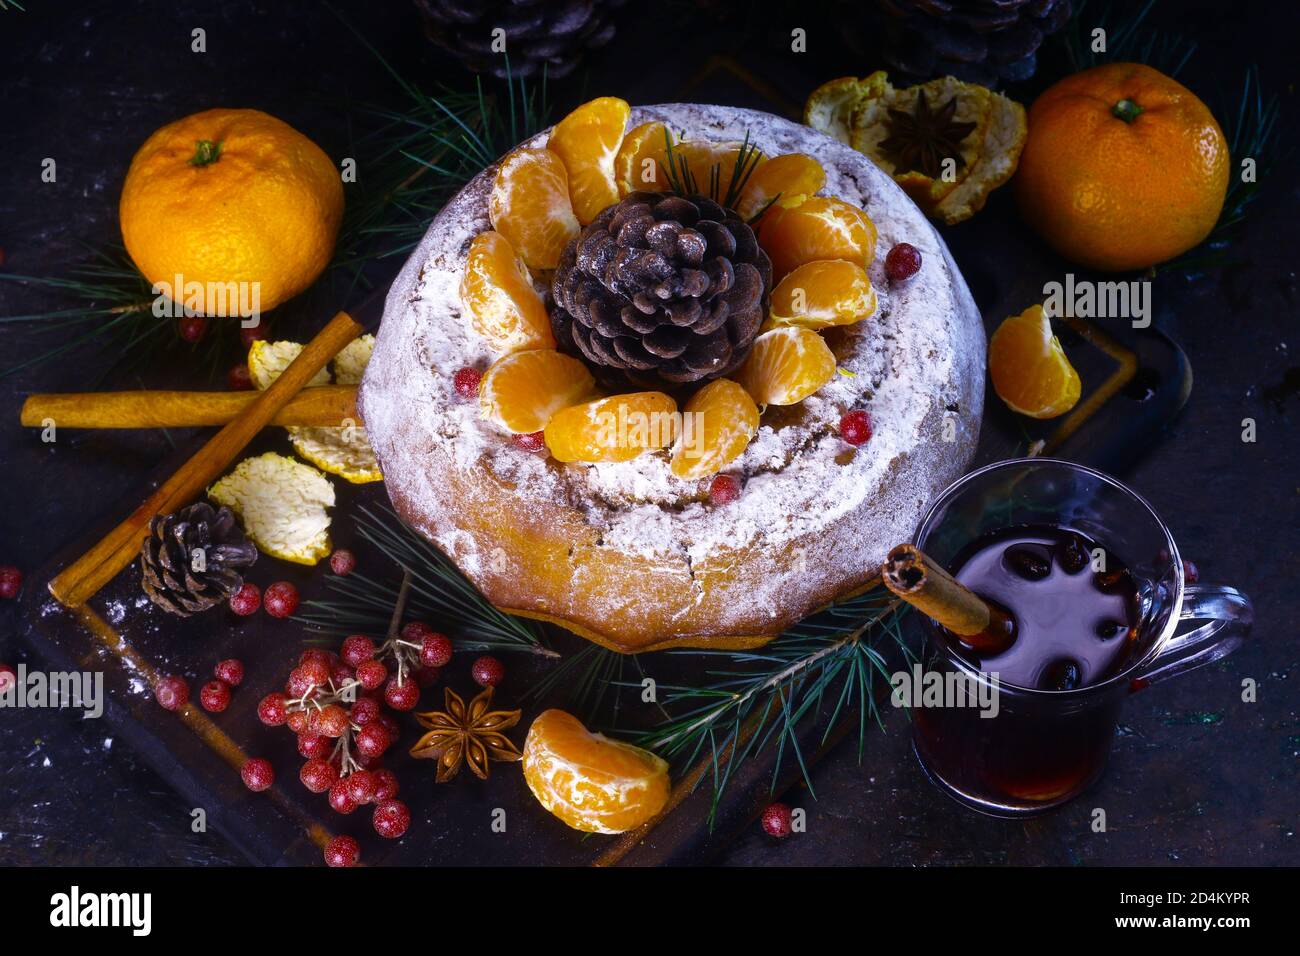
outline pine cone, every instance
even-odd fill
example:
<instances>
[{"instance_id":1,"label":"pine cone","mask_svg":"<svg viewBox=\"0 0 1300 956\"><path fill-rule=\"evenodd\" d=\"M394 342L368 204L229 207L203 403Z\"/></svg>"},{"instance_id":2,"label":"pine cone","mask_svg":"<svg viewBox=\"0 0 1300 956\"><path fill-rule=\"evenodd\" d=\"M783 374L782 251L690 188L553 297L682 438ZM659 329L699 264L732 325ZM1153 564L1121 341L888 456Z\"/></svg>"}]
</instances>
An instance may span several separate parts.
<instances>
[{"instance_id":1,"label":"pine cone","mask_svg":"<svg viewBox=\"0 0 1300 956\"><path fill-rule=\"evenodd\" d=\"M1065 27L1071 14L1071 0L876 0L883 15L886 39L885 59L896 70L919 81L939 75L952 75L963 81L993 87L1001 81L1018 82L1032 77L1036 69L1036 52L1046 37Z\"/></svg>"},{"instance_id":2,"label":"pine cone","mask_svg":"<svg viewBox=\"0 0 1300 956\"><path fill-rule=\"evenodd\" d=\"M553 0L414 0L421 13L428 38L474 73L489 73L503 79L507 75L506 55L512 77L541 77L544 67L548 80L566 76L579 64L585 51L605 45L614 35L613 12L627 0L568 0L558 3ZM492 51L493 31L500 27L506 34L506 54Z\"/></svg>"},{"instance_id":3,"label":"pine cone","mask_svg":"<svg viewBox=\"0 0 1300 956\"><path fill-rule=\"evenodd\" d=\"M215 511L209 504L200 501L172 515L154 517L141 551L142 588L152 601L169 612L183 616L205 610L239 590L243 583L240 571L254 563L258 554L256 547L248 541L229 508L222 507Z\"/></svg>"},{"instance_id":4,"label":"pine cone","mask_svg":"<svg viewBox=\"0 0 1300 956\"><path fill-rule=\"evenodd\" d=\"M553 281L552 325L561 348L585 357L599 377L645 386L661 382L681 384L721 377L736 369L746 357L765 315L772 278L771 264L750 227L733 212L706 197L637 192L601 212L562 253Z\"/></svg>"}]
</instances>

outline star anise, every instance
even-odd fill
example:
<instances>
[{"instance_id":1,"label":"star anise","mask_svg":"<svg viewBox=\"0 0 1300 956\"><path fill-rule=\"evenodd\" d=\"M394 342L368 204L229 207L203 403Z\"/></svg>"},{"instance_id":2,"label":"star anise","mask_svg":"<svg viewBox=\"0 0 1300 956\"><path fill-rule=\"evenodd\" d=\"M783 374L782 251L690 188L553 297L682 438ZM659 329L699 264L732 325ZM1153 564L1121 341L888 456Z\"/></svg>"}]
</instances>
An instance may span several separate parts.
<instances>
[{"instance_id":1,"label":"star anise","mask_svg":"<svg viewBox=\"0 0 1300 956\"><path fill-rule=\"evenodd\" d=\"M474 774L482 779L488 779L491 760L506 761L519 761L523 756L503 732L519 723L521 711L490 710L494 688L488 686L466 705L462 698L449 688L445 688L445 710L420 713L415 715L419 723L428 730L410 750L411 757L437 760L436 782L445 782L456 776L463 762L467 763Z\"/></svg>"},{"instance_id":2,"label":"star anise","mask_svg":"<svg viewBox=\"0 0 1300 956\"><path fill-rule=\"evenodd\" d=\"M961 143L977 127L976 123L954 121L958 101L954 96L932 113L924 91L920 89L913 113L890 108L886 122L890 134L878 144L895 166L895 173L918 171L934 180L940 177L945 159L954 159L956 168L965 165L960 150Z\"/></svg>"}]
</instances>

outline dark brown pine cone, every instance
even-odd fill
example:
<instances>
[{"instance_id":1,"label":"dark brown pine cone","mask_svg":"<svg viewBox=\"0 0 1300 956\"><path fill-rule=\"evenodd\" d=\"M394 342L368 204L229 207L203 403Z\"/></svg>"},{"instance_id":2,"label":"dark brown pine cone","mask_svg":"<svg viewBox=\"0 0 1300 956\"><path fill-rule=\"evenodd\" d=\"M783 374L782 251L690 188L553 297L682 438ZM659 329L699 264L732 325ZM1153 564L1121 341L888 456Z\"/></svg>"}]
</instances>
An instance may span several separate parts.
<instances>
[{"instance_id":1,"label":"dark brown pine cone","mask_svg":"<svg viewBox=\"0 0 1300 956\"><path fill-rule=\"evenodd\" d=\"M1031 78L1036 70L1036 52L1046 37L1064 28L1071 14L1071 0L876 0L886 39L885 59L896 70L913 79L922 80L941 75L952 75L961 80L993 87L1004 81L1015 82Z\"/></svg>"},{"instance_id":2,"label":"dark brown pine cone","mask_svg":"<svg viewBox=\"0 0 1300 956\"><path fill-rule=\"evenodd\" d=\"M614 34L613 14L627 0L425 0L414 0L424 20L426 36L474 73L488 73L503 78L507 75L506 55L509 59L509 74L515 77L542 77L543 69L550 80L568 75L580 62L585 51L607 44ZM492 49L494 29L504 29L506 41L505 55Z\"/></svg>"},{"instance_id":3,"label":"dark brown pine cone","mask_svg":"<svg viewBox=\"0 0 1300 956\"><path fill-rule=\"evenodd\" d=\"M563 251L553 281L552 324L561 349L586 357L599 378L623 379L637 386L698 382L726 375L742 364L765 316L772 277L771 261L759 246L753 230L733 212L704 196L685 197L666 193L634 193L604 211Z\"/></svg>"},{"instance_id":4,"label":"dark brown pine cone","mask_svg":"<svg viewBox=\"0 0 1300 956\"><path fill-rule=\"evenodd\" d=\"M230 509L223 507L215 510L206 502L199 502L171 515L154 517L141 550L142 588L153 602L171 613L184 616L207 609L239 590L243 583L240 571L254 563L258 554L256 547L248 541Z\"/></svg>"}]
</instances>

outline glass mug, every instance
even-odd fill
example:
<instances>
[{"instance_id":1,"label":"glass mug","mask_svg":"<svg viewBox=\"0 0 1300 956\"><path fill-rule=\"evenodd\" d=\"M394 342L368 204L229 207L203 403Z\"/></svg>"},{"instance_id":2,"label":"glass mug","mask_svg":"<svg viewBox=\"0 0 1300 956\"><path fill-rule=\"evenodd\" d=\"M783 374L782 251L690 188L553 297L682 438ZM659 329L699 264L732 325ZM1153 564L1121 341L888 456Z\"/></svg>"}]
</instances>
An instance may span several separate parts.
<instances>
[{"instance_id":1,"label":"glass mug","mask_svg":"<svg viewBox=\"0 0 1300 956\"><path fill-rule=\"evenodd\" d=\"M1168 528L1145 499L1114 478L1090 468L1056 459L1033 458L1003 461L967 474L944 491L917 528L914 544L938 564L950 569L962 550L986 533L1016 525L1052 525L1075 530L1107 548L1129 567L1138 589L1137 647L1119 673L1096 684L1065 691L1032 689L995 681L955 650L940 625L917 613L926 639L921 663L923 672L936 671L970 695L964 706L912 707L913 748L928 777L965 806L993 815L1017 817L1060 806L1090 786L1103 772L1124 698L1154 682L1223 658L1242 643L1254 618L1251 603L1231 587L1186 584L1182 560ZM987 702L991 693L997 693L997 715L985 718L976 702ZM1188 621L1205 622L1188 630L1181 625Z\"/></svg>"}]
</instances>

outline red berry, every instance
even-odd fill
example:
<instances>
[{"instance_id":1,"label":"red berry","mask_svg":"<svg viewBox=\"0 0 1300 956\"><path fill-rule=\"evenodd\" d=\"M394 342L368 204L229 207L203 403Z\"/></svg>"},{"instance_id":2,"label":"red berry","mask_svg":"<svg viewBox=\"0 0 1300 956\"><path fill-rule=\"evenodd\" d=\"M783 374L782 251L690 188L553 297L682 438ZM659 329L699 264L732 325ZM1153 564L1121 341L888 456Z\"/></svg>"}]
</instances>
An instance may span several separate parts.
<instances>
[{"instance_id":1,"label":"red berry","mask_svg":"<svg viewBox=\"0 0 1300 956\"><path fill-rule=\"evenodd\" d=\"M850 445L859 446L865 444L872 436L872 425L870 416L867 412L860 410L854 410L846 413L841 419L839 427L841 438Z\"/></svg>"},{"instance_id":2,"label":"red berry","mask_svg":"<svg viewBox=\"0 0 1300 956\"><path fill-rule=\"evenodd\" d=\"M299 604L299 594L297 588L291 583L282 581L274 583L267 588L264 597L264 603L267 613L276 618L286 618L295 612Z\"/></svg>"},{"instance_id":3,"label":"red berry","mask_svg":"<svg viewBox=\"0 0 1300 956\"><path fill-rule=\"evenodd\" d=\"M503 679L505 671L502 663L496 658L490 655L482 655L474 661L471 670L471 678L482 687L494 687Z\"/></svg>"},{"instance_id":4,"label":"red berry","mask_svg":"<svg viewBox=\"0 0 1300 956\"><path fill-rule=\"evenodd\" d=\"M436 633L430 625L421 621L412 621L405 624L402 628L399 636L404 640L414 644L421 644L425 637L429 636Z\"/></svg>"},{"instance_id":5,"label":"red berry","mask_svg":"<svg viewBox=\"0 0 1300 956\"><path fill-rule=\"evenodd\" d=\"M298 661L299 666L310 663L318 663L328 669L333 664L336 659L329 651L319 647L310 647L302 652Z\"/></svg>"},{"instance_id":6,"label":"red berry","mask_svg":"<svg viewBox=\"0 0 1300 956\"><path fill-rule=\"evenodd\" d=\"M241 767L240 773L245 786L250 790L256 792L264 791L271 787L274 781L274 773L272 765L268 760L261 758L253 758L246 761Z\"/></svg>"},{"instance_id":7,"label":"red berry","mask_svg":"<svg viewBox=\"0 0 1300 956\"><path fill-rule=\"evenodd\" d=\"M374 828L379 835L388 839L398 839L406 832L410 824L410 812L406 805L400 801L391 799L377 805L373 817Z\"/></svg>"},{"instance_id":8,"label":"red berry","mask_svg":"<svg viewBox=\"0 0 1300 956\"><path fill-rule=\"evenodd\" d=\"M9 687L17 684L17 674L15 670L11 665L5 664L0 664L0 693L6 692Z\"/></svg>"},{"instance_id":9,"label":"red berry","mask_svg":"<svg viewBox=\"0 0 1300 956\"><path fill-rule=\"evenodd\" d=\"M330 562L331 569L335 575L345 576L353 572L358 564L356 558L352 551L344 549L338 549L331 555Z\"/></svg>"},{"instance_id":10,"label":"red berry","mask_svg":"<svg viewBox=\"0 0 1300 956\"><path fill-rule=\"evenodd\" d=\"M206 333L210 323L208 316L198 315L185 315L178 320L177 329L179 337L184 341L190 343L196 343L202 339Z\"/></svg>"},{"instance_id":11,"label":"red berry","mask_svg":"<svg viewBox=\"0 0 1300 956\"><path fill-rule=\"evenodd\" d=\"M1199 582L1200 577L1199 570L1193 562L1183 558L1184 579L1186 584L1195 584Z\"/></svg>"},{"instance_id":12,"label":"red berry","mask_svg":"<svg viewBox=\"0 0 1300 956\"><path fill-rule=\"evenodd\" d=\"M164 676L158 680L154 688L155 695L158 703L165 709L171 711L177 711L188 703L190 695L190 687L183 678L176 676Z\"/></svg>"},{"instance_id":13,"label":"red berry","mask_svg":"<svg viewBox=\"0 0 1300 956\"><path fill-rule=\"evenodd\" d=\"M362 663L356 668L356 677L362 687L368 690L372 690L381 686L387 678L388 672L387 667L381 661L370 660Z\"/></svg>"},{"instance_id":14,"label":"red berry","mask_svg":"<svg viewBox=\"0 0 1300 956\"><path fill-rule=\"evenodd\" d=\"M375 644L370 638L362 635L352 635L345 639L341 648L341 657L348 665L355 668L367 661L373 659L375 652Z\"/></svg>"},{"instance_id":15,"label":"red berry","mask_svg":"<svg viewBox=\"0 0 1300 956\"><path fill-rule=\"evenodd\" d=\"M400 735L400 727L394 718L386 713L381 713L378 723L381 728L385 731L390 742L397 740Z\"/></svg>"},{"instance_id":16,"label":"red berry","mask_svg":"<svg viewBox=\"0 0 1300 956\"><path fill-rule=\"evenodd\" d=\"M392 771L382 768L371 771L374 784L372 799L377 803L385 802L393 799L399 791L399 785L395 774Z\"/></svg>"},{"instance_id":17,"label":"red berry","mask_svg":"<svg viewBox=\"0 0 1300 956\"><path fill-rule=\"evenodd\" d=\"M471 367L463 367L455 373L453 381L455 391L463 398L470 399L477 397L482 377L479 371Z\"/></svg>"},{"instance_id":18,"label":"red berry","mask_svg":"<svg viewBox=\"0 0 1300 956\"><path fill-rule=\"evenodd\" d=\"M422 638L420 654L421 664L426 668L440 668L448 664L452 657L453 647L451 640L445 635L436 632Z\"/></svg>"},{"instance_id":19,"label":"red berry","mask_svg":"<svg viewBox=\"0 0 1300 956\"><path fill-rule=\"evenodd\" d=\"M915 275L921 269L922 259L920 251L912 245L907 243L898 243L889 250L885 262L885 271L891 282L903 282Z\"/></svg>"},{"instance_id":20,"label":"red berry","mask_svg":"<svg viewBox=\"0 0 1300 956\"><path fill-rule=\"evenodd\" d=\"M329 704L317 713L314 719L309 722L314 731L330 738L338 738L346 732L350 723L347 711L338 704Z\"/></svg>"},{"instance_id":21,"label":"red berry","mask_svg":"<svg viewBox=\"0 0 1300 956\"><path fill-rule=\"evenodd\" d=\"M232 687L237 686L241 683L244 677L244 666L238 659L227 659L219 662L214 669L214 675Z\"/></svg>"},{"instance_id":22,"label":"red berry","mask_svg":"<svg viewBox=\"0 0 1300 956\"><path fill-rule=\"evenodd\" d=\"M249 350L255 341L265 338L268 324L261 321L260 315L253 324L246 324L247 320L241 319L239 325L239 338L244 349Z\"/></svg>"},{"instance_id":23,"label":"red berry","mask_svg":"<svg viewBox=\"0 0 1300 956\"><path fill-rule=\"evenodd\" d=\"M734 477L720 473L711 480L709 487L709 495L711 502L715 505L725 505L735 501L740 497L740 485Z\"/></svg>"},{"instance_id":24,"label":"red berry","mask_svg":"<svg viewBox=\"0 0 1300 956\"><path fill-rule=\"evenodd\" d=\"M336 781L329 789L328 801L332 809L341 814L350 814L357 808L358 804L349 793L348 778Z\"/></svg>"},{"instance_id":25,"label":"red berry","mask_svg":"<svg viewBox=\"0 0 1300 956\"><path fill-rule=\"evenodd\" d=\"M313 731L297 735L297 748L300 755L308 759L324 759L329 755L333 747L331 740L325 736Z\"/></svg>"},{"instance_id":26,"label":"red berry","mask_svg":"<svg viewBox=\"0 0 1300 956\"><path fill-rule=\"evenodd\" d=\"M17 596L21 588L23 580L23 573L15 566L3 564L0 568L0 599L12 599Z\"/></svg>"},{"instance_id":27,"label":"red berry","mask_svg":"<svg viewBox=\"0 0 1300 956\"><path fill-rule=\"evenodd\" d=\"M373 774L367 770L355 771L346 778L349 794L359 806L373 801L375 788L375 779Z\"/></svg>"},{"instance_id":28,"label":"red berry","mask_svg":"<svg viewBox=\"0 0 1300 956\"><path fill-rule=\"evenodd\" d=\"M412 710L417 704L420 696L420 688L414 679L408 677L406 680L400 682L395 675L386 684L384 690L384 698L386 703L395 710L402 711Z\"/></svg>"},{"instance_id":29,"label":"red berry","mask_svg":"<svg viewBox=\"0 0 1300 956\"><path fill-rule=\"evenodd\" d=\"M310 661L292 670L289 676L288 687L294 698L301 698L312 694L318 686L324 685L329 681L330 671L328 667L318 661Z\"/></svg>"},{"instance_id":30,"label":"red berry","mask_svg":"<svg viewBox=\"0 0 1300 956\"><path fill-rule=\"evenodd\" d=\"M381 756L391 743L390 735L381 722L375 722L362 726L356 733L354 743L356 750L364 756L375 758Z\"/></svg>"},{"instance_id":31,"label":"red berry","mask_svg":"<svg viewBox=\"0 0 1300 956\"><path fill-rule=\"evenodd\" d=\"M283 693L276 692L267 695L260 701L257 711L259 719L262 723L268 726L279 726L285 724L289 717L287 706L287 699Z\"/></svg>"},{"instance_id":32,"label":"red berry","mask_svg":"<svg viewBox=\"0 0 1300 956\"><path fill-rule=\"evenodd\" d=\"M222 680L213 680L204 684L200 692L200 702L204 709L210 712L217 713L223 712L229 705L231 697L231 689L229 684Z\"/></svg>"},{"instance_id":33,"label":"red berry","mask_svg":"<svg viewBox=\"0 0 1300 956\"><path fill-rule=\"evenodd\" d=\"M229 370L227 376L228 387L233 390L248 390L252 389L253 385L249 369L246 363L238 363Z\"/></svg>"},{"instance_id":34,"label":"red berry","mask_svg":"<svg viewBox=\"0 0 1300 956\"><path fill-rule=\"evenodd\" d=\"M378 719L380 712L380 705L378 701L372 698L364 697L358 699L353 705L351 711L351 722L360 727L373 722Z\"/></svg>"},{"instance_id":35,"label":"red berry","mask_svg":"<svg viewBox=\"0 0 1300 956\"><path fill-rule=\"evenodd\" d=\"M329 789L338 778L338 772L332 764L321 758L312 758L307 761L300 770L300 780L306 788L315 793L321 793Z\"/></svg>"},{"instance_id":36,"label":"red berry","mask_svg":"<svg viewBox=\"0 0 1300 956\"><path fill-rule=\"evenodd\" d=\"M360 847L356 840L349 836L341 835L333 838L324 850L324 858L327 865L332 868L347 868L356 866L360 858Z\"/></svg>"},{"instance_id":37,"label":"red berry","mask_svg":"<svg viewBox=\"0 0 1300 956\"><path fill-rule=\"evenodd\" d=\"M330 679L336 688L340 688L349 683L354 679L355 673L353 669L342 662L337 662L330 670Z\"/></svg>"},{"instance_id":38,"label":"red berry","mask_svg":"<svg viewBox=\"0 0 1300 956\"><path fill-rule=\"evenodd\" d=\"M545 445L544 432L539 431L533 433L512 435L511 441L518 448L526 452L533 453L537 453L545 449Z\"/></svg>"},{"instance_id":39,"label":"red berry","mask_svg":"<svg viewBox=\"0 0 1300 956\"><path fill-rule=\"evenodd\" d=\"M246 581L239 590L230 596L229 605L232 611L239 616L249 616L253 614L260 608L262 601L261 592L257 585Z\"/></svg>"},{"instance_id":40,"label":"red berry","mask_svg":"<svg viewBox=\"0 0 1300 956\"><path fill-rule=\"evenodd\" d=\"M762 826L765 832L771 836L781 838L789 836L791 832L792 810L788 805L781 803L773 803L766 808L762 815Z\"/></svg>"},{"instance_id":41,"label":"red berry","mask_svg":"<svg viewBox=\"0 0 1300 956\"><path fill-rule=\"evenodd\" d=\"M414 671L414 677L417 683L422 690L431 686L437 682L440 676L442 669L437 667L431 668L421 666Z\"/></svg>"},{"instance_id":42,"label":"red berry","mask_svg":"<svg viewBox=\"0 0 1300 956\"><path fill-rule=\"evenodd\" d=\"M293 710L288 713L286 722L286 726L293 732L300 735L308 732L308 714L303 710Z\"/></svg>"}]
</instances>

